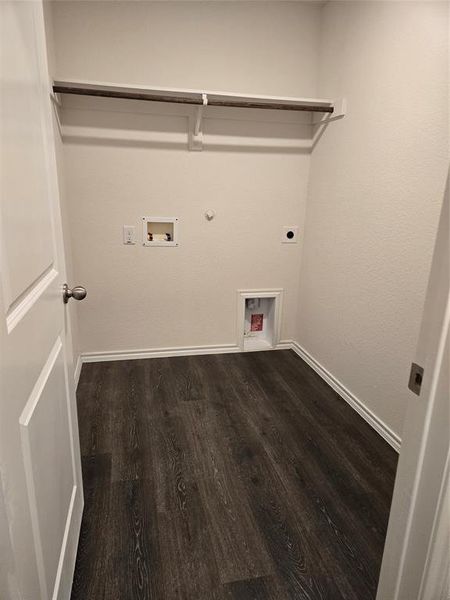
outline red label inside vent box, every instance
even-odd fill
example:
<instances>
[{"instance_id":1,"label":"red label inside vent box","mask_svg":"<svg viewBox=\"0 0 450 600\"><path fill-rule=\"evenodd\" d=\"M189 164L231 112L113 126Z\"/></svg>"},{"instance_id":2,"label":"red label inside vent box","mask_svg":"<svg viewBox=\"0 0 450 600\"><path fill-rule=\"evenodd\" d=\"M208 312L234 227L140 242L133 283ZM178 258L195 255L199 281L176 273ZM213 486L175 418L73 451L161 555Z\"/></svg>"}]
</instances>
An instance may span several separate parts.
<instances>
[{"instance_id":1,"label":"red label inside vent box","mask_svg":"<svg viewBox=\"0 0 450 600\"><path fill-rule=\"evenodd\" d=\"M252 314L251 317L251 331L262 331L263 329L263 314Z\"/></svg>"}]
</instances>

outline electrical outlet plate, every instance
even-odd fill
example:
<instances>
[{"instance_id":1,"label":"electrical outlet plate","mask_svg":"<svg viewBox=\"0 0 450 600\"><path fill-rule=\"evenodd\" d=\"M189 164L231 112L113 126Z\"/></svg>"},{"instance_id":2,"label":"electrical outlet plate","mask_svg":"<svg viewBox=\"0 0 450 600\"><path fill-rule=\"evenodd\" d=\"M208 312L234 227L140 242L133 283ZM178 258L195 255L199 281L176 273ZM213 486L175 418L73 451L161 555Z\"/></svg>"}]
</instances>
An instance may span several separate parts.
<instances>
[{"instance_id":1,"label":"electrical outlet plate","mask_svg":"<svg viewBox=\"0 0 450 600\"><path fill-rule=\"evenodd\" d=\"M283 226L282 231L281 243L297 243L298 239L298 233L299 227L297 226Z\"/></svg>"},{"instance_id":2,"label":"electrical outlet plate","mask_svg":"<svg viewBox=\"0 0 450 600\"><path fill-rule=\"evenodd\" d=\"M128 245L134 245L136 242L135 230L135 226L125 225L123 227L123 244Z\"/></svg>"}]
</instances>

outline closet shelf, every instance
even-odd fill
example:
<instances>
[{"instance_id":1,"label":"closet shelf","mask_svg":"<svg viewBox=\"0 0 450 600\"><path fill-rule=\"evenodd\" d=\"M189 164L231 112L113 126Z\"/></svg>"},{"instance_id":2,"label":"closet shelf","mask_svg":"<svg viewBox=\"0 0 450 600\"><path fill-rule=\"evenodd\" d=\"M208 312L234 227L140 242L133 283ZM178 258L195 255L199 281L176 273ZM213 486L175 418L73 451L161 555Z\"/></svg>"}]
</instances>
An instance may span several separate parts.
<instances>
[{"instance_id":1,"label":"closet shelf","mask_svg":"<svg viewBox=\"0 0 450 600\"><path fill-rule=\"evenodd\" d=\"M53 93L126 99L194 105L201 107L206 106L231 107L257 109L300 111L324 113L333 113L335 109L333 100L289 97L240 94L184 89L153 87L130 86L92 82L56 80L53 84Z\"/></svg>"},{"instance_id":2,"label":"closet shelf","mask_svg":"<svg viewBox=\"0 0 450 600\"><path fill-rule=\"evenodd\" d=\"M258 109L285 111L298 111L314 113L321 113L319 121L312 121L310 125L324 124L340 118L345 114L346 108L345 99L336 100L277 96L253 95L212 91L204 91L185 89L135 86L75 80L54 80L53 85L53 94L55 98L60 94L65 94L135 100L190 105L196 107L195 114L189 116L190 127L189 134L189 150L203 150L202 120L204 111L207 106Z\"/></svg>"}]
</instances>

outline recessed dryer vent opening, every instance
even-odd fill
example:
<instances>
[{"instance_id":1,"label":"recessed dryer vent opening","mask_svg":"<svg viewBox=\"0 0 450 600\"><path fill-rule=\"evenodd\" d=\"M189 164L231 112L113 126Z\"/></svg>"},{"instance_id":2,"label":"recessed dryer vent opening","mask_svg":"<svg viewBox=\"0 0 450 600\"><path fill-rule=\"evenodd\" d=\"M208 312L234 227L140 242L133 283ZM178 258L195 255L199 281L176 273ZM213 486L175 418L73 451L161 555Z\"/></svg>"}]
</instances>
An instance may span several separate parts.
<instances>
[{"instance_id":1,"label":"recessed dryer vent opening","mask_svg":"<svg viewBox=\"0 0 450 600\"><path fill-rule=\"evenodd\" d=\"M148 246L178 246L178 219L174 217L143 217L143 245Z\"/></svg>"},{"instance_id":2,"label":"recessed dryer vent opening","mask_svg":"<svg viewBox=\"0 0 450 600\"><path fill-rule=\"evenodd\" d=\"M240 290L238 293L238 345L245 351L267 350L275 348L279 340L281 301L282 290Z\"/></svg>"}]
</instances>

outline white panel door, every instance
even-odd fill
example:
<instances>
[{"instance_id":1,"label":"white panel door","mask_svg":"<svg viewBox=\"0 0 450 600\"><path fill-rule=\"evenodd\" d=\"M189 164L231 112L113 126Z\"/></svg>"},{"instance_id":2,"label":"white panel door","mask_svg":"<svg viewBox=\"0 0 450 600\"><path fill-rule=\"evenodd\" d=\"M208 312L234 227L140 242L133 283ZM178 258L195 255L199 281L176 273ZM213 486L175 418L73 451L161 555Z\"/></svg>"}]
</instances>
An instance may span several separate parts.
<instances>
[{"instance_id":1,"label":"white panel door","mask_svg":"<svg viewBox=\"0 0 450 600\"><path fill-rule=\"evenodd\" d=\"M0 5L1 90L0 105L0 233L1 243L0 266L0 502L1 506L0 533L1 542L0 595L23 600L69 599L83 505L79 446L73 376L69 377L68 366L72 361L62 294L65 271L53 132L42 1L2 1Z\"/></svg>"}]
</instances>

